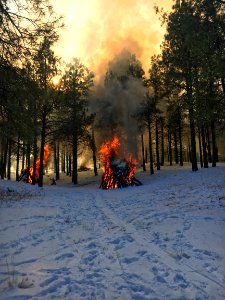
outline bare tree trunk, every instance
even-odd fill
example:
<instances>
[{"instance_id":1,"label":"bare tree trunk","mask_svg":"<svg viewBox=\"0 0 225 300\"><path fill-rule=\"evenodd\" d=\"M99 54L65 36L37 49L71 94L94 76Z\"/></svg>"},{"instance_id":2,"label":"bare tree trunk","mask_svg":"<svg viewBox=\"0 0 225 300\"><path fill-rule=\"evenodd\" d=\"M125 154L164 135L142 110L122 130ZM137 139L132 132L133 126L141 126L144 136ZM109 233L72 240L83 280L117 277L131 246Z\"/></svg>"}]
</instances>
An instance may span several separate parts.
<instances>
[{"instance_id":1,"label":"bare tree trunk","mask_svg":"<svg viewBox=\"0 0 225 300\"><path fill-rule=\"evenodd\" d=\"M178 152L177 137L176 128L174 131L174 149L175 159L175 163L178 164L179 162Z\"/></svg>"},{"instance_id":2,"label":"bare tree trunk","mask_svg":"<svg viewBox=\"0 0 225 300\"><path fill-rule=\"evenodd\" d=\"M203 163L202 150L201 135L200 130L200 126L198 126L198 132L199 146L200 161L201 168L203 168Z\"/></svg>"},{"instance_id":3,"label":"bare tree trunk","mask_svg":"<svg viewBox=\"0 0 225 300\"><path fill-rule=\"evenodd\" d=\"M37 137L35 132L35 134L33 148L33 170L32 181L32 185L35 185L36 183L37 178L36 177L36 165L38 152L37 145Z\"/></svg>"},{"instance_id":4,"label":"bare tree trunk","mask_svg":"<svg viewBox=\"0 0 225 300\"><path fill-rule=\"evenodd\" d=\"M144 141L143 134L141 134L141 138L142 152L142 164L143 170L145 173L146 169L145 160L144 145Z\"/></svg>"},{"instance_id":5,"label":"bare tree trunk","mask_svg":"<svg viewBox=\"0 0 225 300\"><path fill-rule=\"evenodd\" d=\"M94 131L94 127L92 127L92 135L91 140L92 148L91 146L92 150L93 163L94 171L94 175L97 176L98 176L97 165L96 147L95 136Z\"/></svg>"},{"instance_id":6,"label":"bare tree trunk","mask_svg":"<svg viewBox=\"0 0 225 300\"><path fill-rule=\"evenodd\" d=\"M192 171L196 171L198 170L197 161L196 148L196 144L195 135L196 137L195 128L194 116L193 99L192 90L192 86L191 84L187 82L187 90L188 104L190 128L191 144L191 155ZM190 81L189 79L188 81Z\"/></svg>"},{"instance_id":7,"label":"bare tree trunk","mask_svg":"<svg viewBox=\"0 0 225 300\"><path fill-rule=\"evenodd\" d=\"M208 155L208 159L209 163L212 163L211 147L210 137L209 130L208 126L207 125L206 132L206 139L207 147Z\"/></svg>"},{"instance_id":8,"label":"bare tree trunk","mask_svg":"<svg viewBox=\"0 0 225 300\"><path fill-rule=\"evenodd\" d=\"M69 158L69 176L72 176L72 158L70 153Z\"/></svg>"},{"instance_id":9,"label":"bare tree trunk","mask_svg":"<svg viewBox=\"0 0 225 300\"><path fill-rule=\"evenodd\" d=\"M17 142L17 146L16 161L16 181L19 181L19 165L20 151L20 141L19 136Z\"/></svg>"},{"instance_id":10,"label":"bare tree trunk","mask_svg":"<svg viewBox=\"0 0 225 300\"><path fill-rule=\"evenodd\" d=\"M168 146L169 150L168 148L169 152L168 150L169 160L170 166L172 166L172 135L171 130L172 129L168 128Z\"/></svg>"},{"instance_id":11,"label":"bare tree trunk","mask_svg":"<svg viewBox=\"0 0 225 300\"><path fill-rule=\"evenodd\" d=\"M216 167L217 157L217 149L216 142L215 127L215 122L213 121L211 121L211 126L212 142L212 167Z\"/></svg>"},{"instance_id":12,"label":"bare tree trunk","mask_svg":"<svg viewBox=\"0 0 225 300\"><path fill-rule=\"evenodd\" d=\"M208 163L207 152L206 148L205 133L205 129L203 125L201 127L202 146L203 150L203 156L204 168L208 168Z\"/></svg>"},{"instance_id":13,"label":"bare tree trunk","mask_svg":"<svg viewBox=\"0 0 225 300\"><path fill-rule=\"evenodd\" d=\"M161 166L164 166L164 125L162 120L161 123Z\"/></svg>"},{"instance_id":14,"label":"bare tree trunk","mask_svg":"<svg viewBox=\"0 0 225 300\"><path fill-rule=\"evenodd\" d=\"M22 151L22 164L21 168L24 169L25 167L25 144L23 140Z\"/></svg>"},{"instance_id":15,"label":"bare tree trunk","mask_svg":"<svg viewBox=\"0 0 225 300\"><path fill-rule=\"evenodd\" d=\"M11 178L11 157L12 143L11 139L9 139L8 144L8 156L7 171L7 179L10 180Z\"/></svg>"},{"instance_id":16,"label":"bare tree trunk","mask_svg":"<svg viewBox=\"0 0 225 300\"><path fill-rule=\"evenodd\" d=\"M74 130L73 137L73 160L72 165L73 163L72 172L72 182L75 184L79 183L78 182L78 173L77 158L78 158L77 155L77 137L76 130Z\"/></svg>"},{"instance_id":17,"label":"bare tree trunk","mask_svg":"<svg viewBox=\"0 0 225 300\"><path fill-rule=\"evenodd\" d=\"M151 124L150 121L148 125L149 141L149 147L150 163L150 174L153 175L154 173L153 159L152 144L152 137L151 128Z\"/></svg>"},{"instance_id":18,"label":"bare tree trunk","mask_svg":"<svg viewBox=\"0 0 225 300\"><path fill-rule=\"evenodd\" d=\"M40 165L39 172L38 185L39 187L43 187L43 183L44 169L43 163L44 155L44 150L46 134L46 119L47 115L45 111L42 114L42 124L41 137L41 141L40 158Z\"/></svg>"},{"instance_id":19,"label":"bare tree trunk","mask_svg":"<svg viewBox=\"0 0 225 300\"><path fill-rule=\"evenodd\" d=\"M182 135L182 127L181 120L179 120L179 138L180 152L180 166L183 166L183 150Z\"/></svg>"},{"instance_id":20,"label":"bare tree trunk","mask_svg":"<svg viewBox=\"0 0 225 300\"><path fill-rule=\"evenodd\" d=\"M156 144L156 156L157 170L160 170L160 166L159 151L159 144L158 129L158 120L156 116L155 130Z\"/></svg>"},{"instance_id":21,"label":"bare tree trunk","mask_svg":"<svg viewBox=\"0 0 225 300\"><path fill-rule=\"evenodd\" d=\"M30 162L30 159L31 149L29 141L27 145L26 161L26 165L29 170L31 164Z\"/></svg>"}]
</instances>

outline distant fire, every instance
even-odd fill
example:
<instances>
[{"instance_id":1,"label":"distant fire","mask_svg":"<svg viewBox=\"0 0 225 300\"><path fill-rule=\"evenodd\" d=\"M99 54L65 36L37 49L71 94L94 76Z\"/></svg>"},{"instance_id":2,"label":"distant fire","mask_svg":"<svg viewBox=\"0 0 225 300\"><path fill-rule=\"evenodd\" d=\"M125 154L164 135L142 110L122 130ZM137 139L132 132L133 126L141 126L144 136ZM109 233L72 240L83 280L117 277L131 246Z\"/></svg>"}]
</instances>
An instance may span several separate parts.
<instances>
[{"instance_id":1,"label":"distant fire","mask_svg":"<svg viewBox=\"0 0 225 300\"><path fill-rule=\"evenodd\" d=\"M99 153L100 158L104 165L103 170L102 180L100 188L105 189L112 189L119 188L136 185L141 185L141 182L137 180L134 176L134 172L136 168L136 164L137 164L135 159L133 159L131 155L127 158L121 158L119 138L115 135L113 139L102 144L100 148Z\"/></svg>"},{"instance_id":2,"label":"distant fire","mask_svg":"<svg viewBox=\"0 0 225 300\"><path fill-rule=\"evenodd\" d=\"M20 181L22 180L30 183L32 182L32 178L34 170L33 166L29 167L31 168L27 168L23 170L22 170L21 174L19 178L19 182ZM43 166L44 167L46 167L48 161L51 153L48 145L45 145L44 148ZM39 156L36 162L36 163L35 179L36 183L39 177L40 162L40 158Z\"/></svg>"}]
</instances>

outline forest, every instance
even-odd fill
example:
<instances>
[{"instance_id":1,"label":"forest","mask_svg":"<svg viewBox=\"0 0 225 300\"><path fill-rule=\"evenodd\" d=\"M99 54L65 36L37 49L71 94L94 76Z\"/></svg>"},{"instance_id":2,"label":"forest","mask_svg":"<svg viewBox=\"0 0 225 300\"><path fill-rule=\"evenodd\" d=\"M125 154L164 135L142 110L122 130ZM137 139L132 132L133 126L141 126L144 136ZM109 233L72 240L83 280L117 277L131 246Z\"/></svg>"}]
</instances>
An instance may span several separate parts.
<instances>
[{"instance_id":1,"label":"forest","mask_svg":"<svg viewBox=\"0 0 225 300\"><path fill-rule=\"evenodd\" d=\"M14 0L12 9L8 0L0 0L0 173L1 179L12 179L12 165L15 161L16 181L20 179L21 170L32 170L31 176L27 177L27 181L42 187L47 152L49 148L54 161L55 180L60 179L60 172L66 173L74 184L78 184L78 170L87 166L79 164L79 157L85 154L84 149L89 149L87 160L91 161L93 176L97 175L100 162L99 151L101 144L117 135L126 153L132 153L144 170L152 174L166 164L182 164L189 161L193 172L200 168L216 167L217 161L225 159L224 147L225 133L225 2L221 0L175 1L169 13L156 6L155 11L166 30L161 46L161 53L151 57L148 74L144 72L141 61L128 49L123 49L109 60L108 67L100 80L96 82L94 72L77 58L65 63L54 52L54 46L59 37L59 32L63 30L63 18L55 14L53 8L47 0Z\"/></svg>"}]
</instances>

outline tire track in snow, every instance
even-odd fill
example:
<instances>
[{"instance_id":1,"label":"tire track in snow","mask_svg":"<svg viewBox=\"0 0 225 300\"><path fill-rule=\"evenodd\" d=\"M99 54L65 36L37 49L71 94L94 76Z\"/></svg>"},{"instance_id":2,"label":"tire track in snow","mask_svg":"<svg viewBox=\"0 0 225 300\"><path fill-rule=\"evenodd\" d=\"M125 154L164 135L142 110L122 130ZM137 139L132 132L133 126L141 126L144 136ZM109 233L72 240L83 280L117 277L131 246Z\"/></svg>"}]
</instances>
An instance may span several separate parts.
<instances>
[{"instance_id":1,"label":"tire track in snow","mask_svg":"<svg viewBox=\"0 0 225 300\"><path fill-rule=\"evenodd\" d=\"M211 290L211 288L219 288L223 290L224 296L225 287L224 285L205 273L203 269L198 268L198 271L190 262L186 263L185 261L176 261L172 255L168 251L164 250L153 244L149 242L142 236L139 233L133 225L123 222L107 205L104 201L100 193L95 195L96 204L99 208L111 222L118 226L122 231L126 231L143 249L145 251L149 252L153 255L157 256L162 262L176 272L183 272L190 283L197 287L196 282L202 281L202 279L206 280L208 285L208 290Z\"/></svg>"}]
</instances>

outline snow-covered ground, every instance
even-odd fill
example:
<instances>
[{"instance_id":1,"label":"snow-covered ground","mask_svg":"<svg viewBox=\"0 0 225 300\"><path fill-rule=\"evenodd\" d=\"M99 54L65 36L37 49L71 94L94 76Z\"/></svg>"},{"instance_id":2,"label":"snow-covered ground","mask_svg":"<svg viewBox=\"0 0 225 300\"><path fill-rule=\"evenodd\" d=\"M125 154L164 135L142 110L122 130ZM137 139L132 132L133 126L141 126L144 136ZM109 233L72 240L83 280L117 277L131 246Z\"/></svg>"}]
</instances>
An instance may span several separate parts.
<instances>
[{"instance_id":1,"label":"snow-covered ground","mask_svg":"<svg viewBox=\"0 0 225 300\"><path fill-rule=\"evenodd\" d=\"M120 299L167 299L199 299L225 299L225 164L219 164L216 168L202 169L197 172L192 172L190 166L182 167L165 167L153 176L140 171L136 173L136 177L143 182L143 186L112 190L99 190L100 177L95 177L89 172L82 173L79 186L74 186L67 180L62 180L55 186L46 185L43 189L26 184L0 180L0 299L68 299L72 300L87 299L111 300Z\"/></svg>"}]
</instances>

